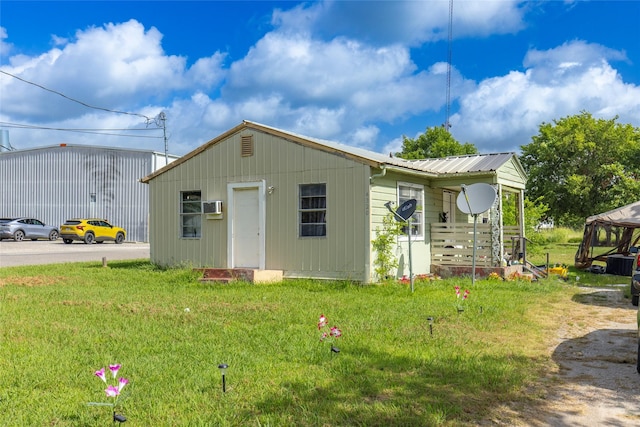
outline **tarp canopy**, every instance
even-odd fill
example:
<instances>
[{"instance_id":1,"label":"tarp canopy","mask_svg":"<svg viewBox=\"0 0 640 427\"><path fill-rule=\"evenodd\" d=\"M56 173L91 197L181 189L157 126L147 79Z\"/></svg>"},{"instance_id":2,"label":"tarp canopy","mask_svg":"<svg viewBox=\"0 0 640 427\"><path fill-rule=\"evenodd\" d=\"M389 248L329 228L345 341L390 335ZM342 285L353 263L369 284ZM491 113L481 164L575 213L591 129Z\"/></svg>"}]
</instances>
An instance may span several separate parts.
<instances>
[{"instance_id":1,"label":"tarp canopy","mask_svg":"<svg viewBox=\"0 0 640 427\"><path fill-rule=\"evenodd\" d=\"M640 226L640 201L597 215L589 216L586 221L586 225L596 223L606 225L610 225L635 228Z\"/></svg>"},{"instance_id":2,"label":"tarp canopy","mask_svg":"<svg viewBox=\"0 0 640 427\"><path fill-rule=\"evenodd\" d=\"M591 266L594 260L602 261L606 261L608 256L615 254L629 255L630 247L637 244L640 239L640 235L637 231L640 227L640 201L619 208L589 217L586 219L583 238L575 257L575 266L578 268L586 268ZM622 228L622 235L616 247L603 254L595 256L592 254L593 248L593 240L597 238L597 228L602 227L618 227Z\"/></svg>"}]
</instances>

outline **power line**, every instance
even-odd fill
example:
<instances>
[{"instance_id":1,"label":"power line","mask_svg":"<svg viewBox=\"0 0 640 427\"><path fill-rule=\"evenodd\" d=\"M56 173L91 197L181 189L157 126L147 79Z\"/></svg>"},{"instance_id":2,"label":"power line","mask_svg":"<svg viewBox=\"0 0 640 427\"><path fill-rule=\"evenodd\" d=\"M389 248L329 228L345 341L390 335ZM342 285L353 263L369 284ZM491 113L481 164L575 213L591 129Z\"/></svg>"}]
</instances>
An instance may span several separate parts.
<instances>
[{"instance_id":1,"label":"power line","mask_svg":"<svg viewBox=\"0 0 640 427\"><path fill-rule=\"evenodd\" d=\"M102 129L62 128L39 126L5 122L0 122L0 126L8 128L23 129L48 130L92 134L114 136L160 139L164 137L158 136L134 135L111 133L117 131L154 131L158 129Z\"/></svg>"},{"instance_id":2,"label":"power line","mask_svg":"<svg viewBox=\"0 0 640 427\"><path fill-rule=\"evenodd\" d=\"M0 74L1 73L14 78L28 84L32 85L49 92L53 93L71 101L75 102L88 108L109 112L119 114L129 115L141 117L145 119L148 124L154 121L153 119L149 117L142 114L122 111L116 110L100 107L94 106L70 97L62 93L33 82L27 80L2 70L0 70Z\"/></svg>"},{"instance_id":3,"label":"power line","mask_svg":"<svg viewBox=\"0 0 640 427\"><path fill-rule=\"evenodd\" d=\"M66 99L92 109L119 114L129 115L144 118L147 126L154 122L158 127L163 129L163 137L165 144L165 158L168 158L168 141L166 131L166 116L163 111L153 119L143 114L127 112L94 106L68 96L60 92L22 78L2 70L0 70L1 73L23 82L60 96ZM159 137L119 134L113 134L108 132L122 130L126 131L139 130L143 129L70 129L32 126L12 124L9 123L4 126L18 128L52 130L94 134L115 136L145 138L161 138Z\"/></svg>"}]
</instances>

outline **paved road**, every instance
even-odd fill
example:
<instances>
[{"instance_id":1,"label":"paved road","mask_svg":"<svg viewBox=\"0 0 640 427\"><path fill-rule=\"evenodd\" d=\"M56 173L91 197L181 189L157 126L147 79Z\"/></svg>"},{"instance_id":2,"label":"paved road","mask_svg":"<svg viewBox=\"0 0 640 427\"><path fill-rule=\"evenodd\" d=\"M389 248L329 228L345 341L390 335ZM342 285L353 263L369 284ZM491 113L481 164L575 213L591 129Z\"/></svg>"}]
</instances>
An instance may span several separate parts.
<instances>
[{"instance_id":1,"label":"paved road","mask_svg":"<svg viewBox=\"0 0 640 427\"><path fill-rule=\"evenodd\" d=\"M17 242L10 240L0 240L0 268L13 266L92 261L102 262L104 256L108 262L112 260L139 259L149 259L149 243L124 243L119 245L109 242L87 245L80 242L75 242L71 244L64 244L60 239L56 241L30 241Z\"/></svg>"}]
</instances>

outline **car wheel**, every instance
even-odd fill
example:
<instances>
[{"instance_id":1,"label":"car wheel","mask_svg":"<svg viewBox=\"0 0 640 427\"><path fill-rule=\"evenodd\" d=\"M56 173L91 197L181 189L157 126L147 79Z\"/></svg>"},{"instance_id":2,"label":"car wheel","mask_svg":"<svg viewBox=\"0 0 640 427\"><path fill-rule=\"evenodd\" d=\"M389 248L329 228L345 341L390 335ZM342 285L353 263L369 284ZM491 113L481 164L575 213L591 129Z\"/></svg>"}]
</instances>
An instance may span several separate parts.
<instances>
[{"instance_id":1,"label":"car wheel","mask_svg":"<svg viewBox=\"0 0 640 427\"><path fill-rule=\"evenodd\" d=\"M74 241L71 239L63 239L63 242L66 244L70 244Z\"/></svg>"},{"instance_id":2,"label":"car wheel","mask_svg":"<svg viewBox=\"0 0 640 427\"><path fill-rule=\"evenodd\" d=\"M631 300L632 305L637 307L639 304L639 300L640 296L638 295L632 295Z\"/></svg>"},{"instance_id":3,"label":"car wheel","mask_svg":"<svg viewBox=\"0 0 640 427\"><path fill-rule=\"evenodd\" d=\"M122 233L118 233L116 236L115 242L116 244L120 244L123 243L124 239L125 239L123 234Z\"/></svg>"},{"instance_id":4,"label":"car wheel","mask_svg":"<svg viewBox=\"0 0 640 427\"><path fill-rule=\"evenodd\" d=\"M84 243L87 244L91 244L94 242L95 238L95 236L91 233L86 233L84 237Z\"/></svg>"},{"instance_id":5,"label":"car wheel","mask_svg":"<svg viewBox=\"0 0 640 427\"><path fill-rule=\"evenodd\" d=\"M52 230L49 234L49 239L50 241L54 241L58 239L59 235L59 234L56 230Z\"/></svg>"},{"instance_id":6,"label":"car wheel","mask_svg":"<svg viewBox=\"0 0 640 427\"><path fill-rule=\"evenodd\" d=\"M24 232L20 230L19 230L15 232L14 236L14 240L17 241L23 241L25 236Z\"/></svg>"}]
</instances>

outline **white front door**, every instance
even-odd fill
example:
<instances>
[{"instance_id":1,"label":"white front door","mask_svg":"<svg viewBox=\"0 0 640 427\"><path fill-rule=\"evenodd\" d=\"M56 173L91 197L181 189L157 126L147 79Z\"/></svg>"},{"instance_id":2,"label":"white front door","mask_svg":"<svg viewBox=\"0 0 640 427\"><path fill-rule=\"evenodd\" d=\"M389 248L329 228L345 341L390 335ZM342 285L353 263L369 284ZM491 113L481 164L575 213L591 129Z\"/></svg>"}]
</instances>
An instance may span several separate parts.
<instances>
[{"instance_id":1,"label":"white front door","mask_svg":"<svg viewBox=\"0 0 640 427\"><path fill-rule=\"evenodd\" d=\"M264 233L265 222L264 217L264 182L248 183L229 184L228 191L229 219L228 264L230 268L246 268L265 269L265 257L264 250L265 246Z\"/></svg>"}]
</instances>

